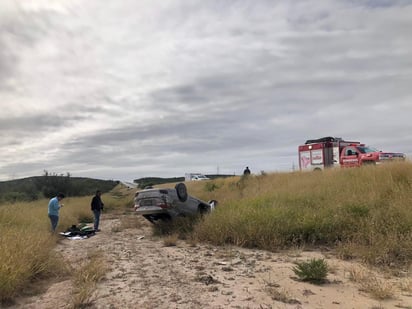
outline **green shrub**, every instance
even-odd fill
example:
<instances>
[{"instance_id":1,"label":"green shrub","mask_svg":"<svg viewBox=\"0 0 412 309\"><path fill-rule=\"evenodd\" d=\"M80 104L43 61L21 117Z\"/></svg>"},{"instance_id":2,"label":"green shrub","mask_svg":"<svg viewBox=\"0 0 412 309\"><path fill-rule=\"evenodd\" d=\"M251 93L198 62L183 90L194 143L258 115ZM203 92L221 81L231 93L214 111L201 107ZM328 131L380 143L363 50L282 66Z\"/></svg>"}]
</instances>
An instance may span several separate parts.
<instances>
[{"instance_id":1,"label":"green shrub","mask_svg":"<svg viewBox=\"0 0 412 309\"><path fill-rule=\"evenodd\" d=\"M325 282L328 272L328 265L324 259L313 259L303 262L296 262L296 266L292 268L294 272L300 280L318 284Z\"/></svg>"}]
</instances>

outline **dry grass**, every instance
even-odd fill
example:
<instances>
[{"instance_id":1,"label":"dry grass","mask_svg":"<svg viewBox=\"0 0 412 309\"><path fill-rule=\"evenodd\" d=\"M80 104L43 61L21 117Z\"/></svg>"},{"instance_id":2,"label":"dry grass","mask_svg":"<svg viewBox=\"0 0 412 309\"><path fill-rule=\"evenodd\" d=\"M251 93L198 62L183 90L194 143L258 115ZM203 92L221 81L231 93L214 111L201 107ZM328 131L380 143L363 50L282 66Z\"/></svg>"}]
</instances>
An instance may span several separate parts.
<instances>
[{"instance_id":1,"label":"dry grass","mask_svg":"<svg viewBox=\"0 0 412 309\"><path fill-rule=\"evenodd\" d=\"M176 246L179 238L179 235L177 234L173 234L171 235L166 236L163 238L163 242L164 246L168 247L172 246Z\"/></svg>"},{"instance_id":2,"label":"dry grass","mask_svg":"<svg viewBox=\"0 0 412 309\"><path fill-rule=\"evenodd\" d=\"M126 229L140 229L145 223L143 218L134 214L131 215L126 217L124 216L120 218L120 223L112 228L112 232L120 232Z\"/></svg>"},{"instance_id":3,"label":"dry grass","mask_svg":"<svg viewBox=\"0 0 412 309\"><path fill-rule=\"evenodd\" d=\"M300 304L300 301L293 297L290 292L285 289L281 288L278 284L270 281L264 281L264 290L272 299L272 300L280 302L287 304Z\"/></svg>"},{"instance_id":4,"label":"dry grass","mask_svg":"<svg viewBox=\"0 0 412 309\"><path fill-rule=\"evenodd\" d=\"M61 261L52 250L56 242L56 237L50 234L48 226L47 209L46 215L40 216L37 208L37 204L31 203L30 205L18 204L11 206L4 206L0 207L0 220L1 218L0 230L0 303L11 299L34 280L56 276L61 276L65 274L67 270ZM34 207L31 209L27 210L28 207Z\"/></svg>"},{"instance_id":5,"label":"dry grass","mask_svg":"<svg viewBox=\"0 0 412 309\"><path fill-rule=\"evenodd\" d=\"M105 260L102 252L96 251L90 253L87 258L83 265L74 273L73 278L73 287L71 301L71 308L81 308L90 307L94 300L94 295L95 287L98 281L102 279L108 270L108 266Z\"/></svg>"},{"instance_id":6,"label":"dry grass","mask_svg":"<svg viewBox=\"0 0 412 309\"><path fill-rule=\"evenodd\" d=\"M194 231L199 241L207 241L217 245L231 244L274 251L296 247L329 246L339 249L342 258L360 258L369 264L381 267L408 268L412 262L412 210L409 206L412 202L412 163L406 162L375 167L326 170L320 173L279 173L242 178L238 177L216 180L215 189L210 192L210 183L206 189L204 184L189 184L189 192L195 192L203 199L215 199L219 201L217 210L198 224Z\"/></svg>"},{"instance_id":7,"label":"dry grass","mask_svg":"<svg viewBox=\"0 0 412 309\"><path fill-rule=\"evenodd\" d=\"M359 285L360 290L370 294L374 298L378 300L382 300L389 299L393 298L395 294L395 288L391 282L382 278L378 278L378 276L369 270L364 267L358 266L354 266L349 269L349 279Z\"/></svg>"},{"instance_id":8,"label":"dry grass","mask_svg":"<svg viewBox=\"0 0 412 309\"><path fill-rule=\"evenodd\" d=\"M29 203L16 203L11 205L5 204L0 206L0 305L10 301L29 286L38 280L53 277L66 276L69 272L62 259L53 250L60 237L50 234L50 223L47 213L48 199L43 199ZM60 218L57 231L63 231L87 217L92 218L90 207L91 196L79 198L67 198L63 200L64 206L60 212ZM118 207L124 209L130 198L125 196L123 201L114 199L111 194L105 194L102 198L109 210Z\"/></svg>"},{"instance_id":9,"label":"dry grass","mask_svg":"<svg viewBox=\"0 0 412 309\"><path fill-rule=\"evenodd\" d=\"M412 279L407 278L403 278L400 282L399 286L400 290L407 293L412 296Z\"/></svg>"},{"instance_id":10,"label":"dry grass","mask_svg":"<svg viewBox=\"0 0 412 309\"><path fill-rule=\"evenodd\" d=\"M394 292L395 294L394 288L391 283L383 279L379 279L373 276L366 279L360 283L360 287L362 291L364 291L368 293L374 298L380 300L390 299L394 297Z\"/></svg>"},{"instance_id":11,"label":"dry grass","mask_svg":"<svg viewBox=\"0 0 412 309\"><path fill-rule=\"evenodd\" d=\"M192 247L196 247L197 246L199 242L195 235L191 234L192 235L188 235L188 236L185 241L186 241L186 243Z\"/></svg>"}]
</instances>

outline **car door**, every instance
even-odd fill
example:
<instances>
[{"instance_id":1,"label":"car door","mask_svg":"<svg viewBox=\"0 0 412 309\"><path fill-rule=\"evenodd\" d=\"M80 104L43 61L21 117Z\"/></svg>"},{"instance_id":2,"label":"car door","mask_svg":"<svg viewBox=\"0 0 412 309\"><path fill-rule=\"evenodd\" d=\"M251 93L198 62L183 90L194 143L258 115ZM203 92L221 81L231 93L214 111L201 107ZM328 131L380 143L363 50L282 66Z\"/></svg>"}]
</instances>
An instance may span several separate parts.
<instances>
[{"instance_id":1,"label":"car door","mask_svg":"<svg viewBox=\"0 0 412 309\"><path fill-rule=\"evenodd\" d=\"M342 150L343 153L341 157L341 163L343 167L355 167L359 166L358 150L354 147L349 146L345 148Z\"/></svg>"}]
</instances>

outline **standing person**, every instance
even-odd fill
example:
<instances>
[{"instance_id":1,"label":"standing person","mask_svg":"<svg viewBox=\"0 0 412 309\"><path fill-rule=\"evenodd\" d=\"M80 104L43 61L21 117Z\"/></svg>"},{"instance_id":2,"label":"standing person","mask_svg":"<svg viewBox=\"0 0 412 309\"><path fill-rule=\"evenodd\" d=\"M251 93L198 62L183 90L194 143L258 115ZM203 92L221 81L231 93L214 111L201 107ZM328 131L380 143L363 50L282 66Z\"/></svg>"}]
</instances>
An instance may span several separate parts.
<instances>
[{"instance_id":1,"label":"standing person","mask_svg":"<svg viewBox=\"0 0 412 309\"><path fill-rule=\"evenodd\" d=\"M244 171L243 174L244 175L250 175L251 173L251 172L248 166L247 166Z\"/></svg>"},{"instance_id":2,"label":"standing person","mask_svg":"<svg viewBox=\"0 0 412 309\"><path fill-rule=\"evenodd\" d=\"M101 199L101 191L97 189L96 193L91 202L91 210L93 211L94 217L94 228L96 232L100 232L99 225L101 210L103 210L104 205Z\"/></svg>"},{"instance_id":3,"label":"standing person","mask_svg":"<svg viewBox=\"0 0 412 309\"><path fill-rule=\"evenodd\" d=\"M59 211L62 206L63 208L63 204L60 204L60 201L66 196L62 193L60 193L55 197L50 199L48 206L48 216L50 220L51 224L51 232L55 232L59 219Z\"/></svg>"}]
</instances>

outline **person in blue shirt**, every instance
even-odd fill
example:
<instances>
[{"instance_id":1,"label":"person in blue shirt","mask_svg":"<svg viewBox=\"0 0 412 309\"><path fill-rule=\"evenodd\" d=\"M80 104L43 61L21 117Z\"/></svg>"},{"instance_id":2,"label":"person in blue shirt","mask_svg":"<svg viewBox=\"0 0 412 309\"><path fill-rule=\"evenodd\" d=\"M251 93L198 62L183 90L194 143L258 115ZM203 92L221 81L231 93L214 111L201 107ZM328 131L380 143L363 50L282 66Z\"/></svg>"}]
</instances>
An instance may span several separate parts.
<instances>
[{"instance_id":1,"label":"person in blue shirt","mask_svg":"<svg viewBox=\"0 0 412 309\"><path fill-rule=\"evenodd\" d=\"M59 210L64 205L59 202L66 196L62 193L59 193L57 196L50 199L48 206L48 214L51 224L51 228L52 232L55 232L59 219Z\"/></svg>"}]
</instances>

